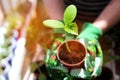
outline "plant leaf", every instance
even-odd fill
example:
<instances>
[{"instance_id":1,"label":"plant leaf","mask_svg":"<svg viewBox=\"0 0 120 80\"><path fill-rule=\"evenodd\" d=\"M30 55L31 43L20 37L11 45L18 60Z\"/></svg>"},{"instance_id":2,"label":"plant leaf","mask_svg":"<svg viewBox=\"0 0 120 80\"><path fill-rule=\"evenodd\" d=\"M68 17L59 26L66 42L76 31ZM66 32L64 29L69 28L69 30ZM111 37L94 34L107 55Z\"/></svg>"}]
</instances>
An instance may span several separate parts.
<instances>
[{"instance_id":1,"label":"plant leaf","mask_svg":"<svg viewBox=\"0 0 120 80\"><path fill-rule=\"evenodd\" d=\"M69 33L66 33L66 40L76 39L75 38L75 36Z\"/></svg>"},{"instance_id":2,"label":"plant leaf","mask_svg":"<svg viewBox=\"0 0 120 80\"><path fill-rule=\"evenodd\" d=\"M60 37L55 39L57 40L55 41L62 42L60 43L64 42L64 39Z\"/></svg>"},{"instance_id":3,"label":"plant leaf","mask_svg":"<svg viewBox=\"0 0 120 80\"><path fill-rule=\"evenodd\" d=\"M54 33L63 33L64 35L65 32L63 28L54 28L53 31L54 29Z\"/></svg>"},{"instance_id":4,"label":"plant leaf","mask_svg":"<svg viewBox=\"0 0 120 80\"><path fill-rule=\"evenodd\" d=\"M43 23L45 26L52 28L63 28L64 26L64 25L61 21L57 20L44 20Z\"/></svg>"},{"instance_id":5,"label":"plant leaf","mask_svg":"<svg viewBox=\"0 0 120 80\"><path fill-rule=\"evenodd\" d=\"M67 7L64 12L64 16L63 19L64 23L71 23L75 18L77 13L77 9L76 6L72 5L71 5Z\"/></svg>"},{"instance_id":6,"label":"plant leaf","mask_svg":"<svg viewBox=\"0 0 120 80\"><path fill-rule=\"evenodd\" d=\"M64 29L65 31L72 34L77 35L78 35L78 27L76 23L71 23L67 25L64 27Z\"/></svg>"}]
</instances>

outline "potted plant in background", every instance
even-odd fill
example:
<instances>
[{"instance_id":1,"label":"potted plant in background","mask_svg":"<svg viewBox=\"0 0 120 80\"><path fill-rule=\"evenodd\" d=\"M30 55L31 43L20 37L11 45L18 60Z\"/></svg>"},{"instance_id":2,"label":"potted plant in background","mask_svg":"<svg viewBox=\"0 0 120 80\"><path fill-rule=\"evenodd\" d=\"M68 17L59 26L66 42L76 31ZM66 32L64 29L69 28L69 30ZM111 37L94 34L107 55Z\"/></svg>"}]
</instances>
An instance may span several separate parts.
<instances>
[{"instance_id":1,"label":"potted plant in background","mask_svg":"<svg viewBox=\"0 0 120 80\"><path fill-rule=\"evenodd\" d=\"M50 19L43 21L43 24L48 27L53 28L55 34L59 34L61 35L54 38L56 40L53 43L53 44L50 49L47 49L46 52L45 64L47 69L47 71L50 77L55 80L72 80L76 78L80 79L81 78L87 79L88 78L90 79L99 74L100 74L101 70L101 67L98 71L99 66L101 63L99 58L94 55L97 55L93 52L89 54L89 50L84 45L84 43L81 43L80 38L79 40L77 39L78 33L78 27L76 23L74 21L76 17L77 11L77 10L76 6L72 5L69 5L65 10L63 17L63 20L54 20ZM89 45L90 50L92 48L94 47L91 45ZM99 53L101 53L101 51L99 50L95 50Z\"/></svg>"}]
</instances>

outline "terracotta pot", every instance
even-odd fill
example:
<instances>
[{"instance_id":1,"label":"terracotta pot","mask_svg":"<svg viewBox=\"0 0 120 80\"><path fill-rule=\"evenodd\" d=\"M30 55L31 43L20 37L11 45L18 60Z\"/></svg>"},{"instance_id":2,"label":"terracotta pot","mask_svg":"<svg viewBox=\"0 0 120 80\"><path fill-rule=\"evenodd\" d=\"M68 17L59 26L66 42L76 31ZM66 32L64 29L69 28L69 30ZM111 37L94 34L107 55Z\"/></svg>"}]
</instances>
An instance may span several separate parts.
<instances>
[{"instance_id":1,"label":"terracotta pot","mask_svg":"<svg viewBox=\"0 0 120 80\"><path fill-rule=\"evenodd\" d=\"M67 40L68 48L69 48L71 52L70 53L66 47L66 42L63 43L58 46L57 51L57 59L64 65L69 68L74 68L83 67L84 60L86 55L87 51L83 44L80 42L76 40L69 40L68 42Z\"/></svg>"}]
</instances>

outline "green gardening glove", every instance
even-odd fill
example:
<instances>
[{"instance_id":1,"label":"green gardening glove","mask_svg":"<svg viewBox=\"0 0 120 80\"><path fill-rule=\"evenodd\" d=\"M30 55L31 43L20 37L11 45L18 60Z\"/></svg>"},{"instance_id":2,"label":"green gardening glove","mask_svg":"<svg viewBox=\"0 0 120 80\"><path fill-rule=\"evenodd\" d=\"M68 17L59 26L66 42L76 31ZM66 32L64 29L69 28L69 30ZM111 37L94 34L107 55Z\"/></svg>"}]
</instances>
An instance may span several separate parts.
<instances>
[{"instance_id":1,"label":"green gardening glove","mask_svg":"<svg viewBox=\"0 0 120 80\"><path fill-rule=\"evenodd\" d=\"M102 36L102 31L96 27L91 23L85 23L83 26L83 28L81 32L77 37L77 41L78 40L84 44L87 50L87 53L84 64L85 68L83 69L74 69L71 71L71 75L73 76L82 78L86 79L88 79L86 78L91 79L100 75L102 71L103 57L101 47L98 41L99 37ZM75 73L77 74L74 74Z\"/></svg>"},{"instance_id":2,"label":"green gardening glove","mask_svg":"<svg viewBox=\"0 0 120 80\"><path fill-rule=\"evenodd\" d=\"M102 31L96 27L91 23L85 23L83 26L82 32L79 34L77 38L80 39L78 38L82 38L89 39L98 40L99 37L102 36Z\"/></svg>"}]
</instances>

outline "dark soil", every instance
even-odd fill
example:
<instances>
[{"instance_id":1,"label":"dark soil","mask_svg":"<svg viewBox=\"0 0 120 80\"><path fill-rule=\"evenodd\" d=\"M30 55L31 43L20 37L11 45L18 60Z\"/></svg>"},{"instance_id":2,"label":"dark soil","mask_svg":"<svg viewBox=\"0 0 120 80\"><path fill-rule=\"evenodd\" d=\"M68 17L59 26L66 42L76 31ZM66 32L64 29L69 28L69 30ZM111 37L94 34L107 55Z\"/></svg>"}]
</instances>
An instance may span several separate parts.
<instances>
[{"instance_id":1,"label":"dark soil","mask_svg":"<svg viewBox=\"0 0 120 80\"><path fill-rule=\"evenodd\" d=\"M59 50L58 54L59 52L59 58L64 62L68 64L75 64L83 60L86 54L85 47L84 49L83 45L78 42L74 41L70 41L68 42L68 46L67 48L66 43L64 43L64 44L60 46ZM70 51L68 51L68 47L70 49Z\"/></svg>"},{"instance_id":2,"label":"dark soil","mask_svg":"<svg viewBox=\"0 0 120 80\"><path fill-rule=\"evenodd\" d=\"M65 49L61 51L60 54L60 59L65 62L69 64L74 64L79 62L82 61L85 55L83 54L79 51L72 51L71 53L69 52Z\"/></svg>"}]
</instances>

